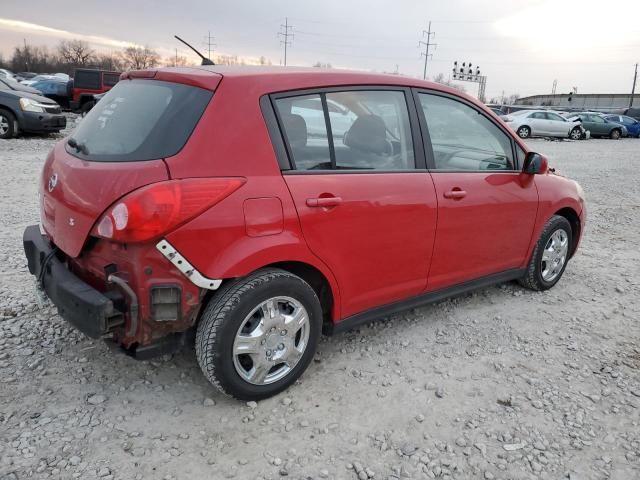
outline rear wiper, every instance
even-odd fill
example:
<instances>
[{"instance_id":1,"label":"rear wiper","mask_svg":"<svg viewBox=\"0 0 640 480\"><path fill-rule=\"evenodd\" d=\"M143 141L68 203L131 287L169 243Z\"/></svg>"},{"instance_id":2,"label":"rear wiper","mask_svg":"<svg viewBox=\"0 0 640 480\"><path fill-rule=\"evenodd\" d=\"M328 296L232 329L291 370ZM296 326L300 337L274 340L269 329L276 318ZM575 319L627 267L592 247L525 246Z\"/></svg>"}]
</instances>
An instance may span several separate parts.
<instances>
[{"instance_id":1,"label":"rear wiper","mask_svg":"<svg viewBox=\"0 0 640 480\"><path fill-rule=\"evenodd\" d=\"M67 142L69 146L77 151L86 155L90 154L89 153L87 146L83 143L82 142L78 142L72 137L70 137Z\"/></svg>"}]
</instances>

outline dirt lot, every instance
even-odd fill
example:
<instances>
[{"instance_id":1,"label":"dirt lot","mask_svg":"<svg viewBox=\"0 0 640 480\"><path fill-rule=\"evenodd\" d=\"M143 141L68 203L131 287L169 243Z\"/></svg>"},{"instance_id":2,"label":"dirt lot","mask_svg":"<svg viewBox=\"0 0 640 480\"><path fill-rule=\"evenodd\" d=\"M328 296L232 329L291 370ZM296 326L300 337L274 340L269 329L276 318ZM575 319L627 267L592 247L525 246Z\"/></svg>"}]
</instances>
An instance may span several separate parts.
<instances>
[{"instance_id":1,"label":"dirt lot","mask_svg":"<svg viewBox=\"0 0 640 480\"><path fill-rule=\"evenodd\" d=\"M38 309L22 251L21 236L25 226L38 221L36 181L45 156L57 139L33 137L0 142L0 469L1 479L48 478L114 479L321 478L357 479L439 478L528 479L605 479L628 480L640 478L640 291L638 278L640 261L640 140L565 142L530 141L533 148L549 156L553 166L582 183L589 202L589 223L582 247L558 285L547 293L533 293L511 283L401 314L351 332L323 340L315 361L297 385L274 399L248 404L219 396L201 375L191 348L174 357L138 363L68 328L50 305Z\"/></svg>"}]
</instances>

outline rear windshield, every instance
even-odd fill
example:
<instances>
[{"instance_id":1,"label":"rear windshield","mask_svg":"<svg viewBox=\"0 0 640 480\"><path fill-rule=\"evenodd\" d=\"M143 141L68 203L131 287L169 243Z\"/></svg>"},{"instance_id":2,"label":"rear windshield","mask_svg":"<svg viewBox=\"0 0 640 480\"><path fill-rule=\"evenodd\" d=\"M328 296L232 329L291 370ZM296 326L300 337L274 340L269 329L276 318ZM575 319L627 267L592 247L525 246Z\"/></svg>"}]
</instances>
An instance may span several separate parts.
<instances>
[{"instance_id":1,"label":"rear windshield","mask_svg":"<svg viewBox=\"0 0 640 480\"><path fill-rule=\"evenodd\" d=\"M95 161L137 161L158 159L174 155L180 151L188 139L212 97L213 92L199 88L175 83L151 80L125 80L118 83L97 103L82 121L71 137L75 141L73 148L67 143L66 148L69 153L83 159Z\"/></svg>"}]
</instances>

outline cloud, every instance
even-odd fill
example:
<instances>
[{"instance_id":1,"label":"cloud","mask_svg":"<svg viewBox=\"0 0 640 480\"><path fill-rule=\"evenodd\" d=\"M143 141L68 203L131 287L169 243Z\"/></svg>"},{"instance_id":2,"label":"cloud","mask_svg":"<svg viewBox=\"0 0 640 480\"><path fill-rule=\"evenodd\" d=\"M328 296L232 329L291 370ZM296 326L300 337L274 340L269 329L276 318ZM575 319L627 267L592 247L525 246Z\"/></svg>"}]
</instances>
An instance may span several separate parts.
<instances>
[{"instance_id":1,"label":"cloud","mask_svg":"<svg viewBox=\"0 0 640 480\"><path fill-rule=\"evenodd\" d=\"M19 33L26 33L35 34L62 39L79 39L87 42L95 46L114 48L125 48L132 45L137 46L135 43L113 39L108 37L92 35L86 35L65 30L57 29L33 23L9 19L0 17L0 28L2 28Z\"/></svg>"}]
</instances>

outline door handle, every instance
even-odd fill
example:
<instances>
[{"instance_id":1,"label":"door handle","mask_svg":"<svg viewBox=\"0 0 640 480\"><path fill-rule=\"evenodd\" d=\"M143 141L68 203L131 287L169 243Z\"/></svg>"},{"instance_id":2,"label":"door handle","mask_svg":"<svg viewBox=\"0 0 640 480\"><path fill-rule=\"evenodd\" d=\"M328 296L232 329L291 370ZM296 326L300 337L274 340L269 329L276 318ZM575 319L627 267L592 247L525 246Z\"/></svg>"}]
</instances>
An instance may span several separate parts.
<instances>
[{"instance_id":1,"label":"door handle","mask_svg":"<svg viewBox=\"0 0 640 480\"><path fill-rule=\"evenodd\" d=\"M459 189L452 189L451 191L445 192L444 192L443 196L448 199L451 199L458 200L463 198L466 197L467 193L466 191Z\"/></svg>"},{"instance_id":2,"label":"door handle","mask_svg":"<svg viewBox=\"0 0 640 480\"><path fill-rule=\"evenodd\" d=\"M321 197L319 198L311 198L306 200L306 205L309 207L334 207L342 204L342 197Z\"/></svg>"}]
</instances>

